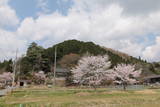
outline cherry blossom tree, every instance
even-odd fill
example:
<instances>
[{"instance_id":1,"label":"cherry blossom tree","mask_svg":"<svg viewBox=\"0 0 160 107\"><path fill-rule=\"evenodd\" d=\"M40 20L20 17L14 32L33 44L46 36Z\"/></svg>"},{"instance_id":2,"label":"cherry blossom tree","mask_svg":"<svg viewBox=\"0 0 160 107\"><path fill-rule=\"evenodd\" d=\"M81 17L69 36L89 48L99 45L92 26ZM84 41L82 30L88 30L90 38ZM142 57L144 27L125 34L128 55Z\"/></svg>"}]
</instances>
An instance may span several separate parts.
<instances>
[{"instance_id":1,"label":"cherry blossom tree","mask_svg":"<svg viewBox=\"0 0 160 107\"><path fill-rule=\"evenodd\" d=\"M5 72L2 74L0 74L0 82L2 86L11 85L13 78L13 74L9 72Z\"/></svg>"},{"instance_id":2,"label":"cherry blossom tree","mask_svg":"<svg viewBox=\"0 0 160 107\"><path fill-rule=\"evenodd\" d=\"M105 56L85 56L80 59L77 66L71 70L73 73L74 82L79 84L82 85L86 85L93 86L96 90L96 86L100 85L102 81L110 78L107 72L111 65L111 64L107 55L103 55Z\"/></svg>"},{"instance_id":3,"label":"cherry blossom tree","mask_svg":"<svg viewBox=\"0 0 160 107\"><path fill-rule=\"evenodd\" d=\"M9 72L4 72L4 73L0 75L0 79L8 81L12 81L13 78L13 74Z\"/></svg>"},{"instance_id":4,"label":"cherry blossom tree","mask_svg":"<svg viewBox=\"0 0 160 107\"><path fill-rule=\"evenodd\" d=\"M33 77L33 81L38 84L44 84L46 79L46 76L43 71L39 71L38 73L34 73Z\"/></svg>"},{"instance_id":5,"label":"cherry blossom tree","mask_svg":"<svg viewBox=\"0 0 160 107\"><path fill-rule=\"evenodd\" d=\"M114 76L114 82L118 84L122 84L123 85L123 89L126 90L126 86L129 84L133 84L138 82L137 78L139 77L142 71L141 72L141 68L140 70L136 70L135 67L135 65L129 65L123 64L119 64L118 66L114 68L114 71L110 72L110 74L113 78Z\"/></svg>"}]
</instances>

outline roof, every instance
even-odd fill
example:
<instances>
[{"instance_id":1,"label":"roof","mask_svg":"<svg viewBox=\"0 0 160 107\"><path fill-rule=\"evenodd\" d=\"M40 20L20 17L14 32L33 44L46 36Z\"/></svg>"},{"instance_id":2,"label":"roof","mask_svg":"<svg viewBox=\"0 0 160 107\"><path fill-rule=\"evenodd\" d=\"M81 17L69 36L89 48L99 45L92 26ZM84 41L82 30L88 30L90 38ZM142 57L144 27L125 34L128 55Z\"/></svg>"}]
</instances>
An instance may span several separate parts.
<instances>
[{"instance_id":1,"label":"roof","mask_svg":"<svg viewBox=\"0 0 160 107\"><path fill-rule=\"evenodd\" d=\"M19 80L19 82L31 82L31 80Z\"/></svg>"},{"instance_id":2,"label":"roof","mask_svg":"<svg viewBox=\"0 0 160 107\"><path fill-rule=\"evenodd\" d=\"M67 69L63 68L56 68L56 72L69 72Z\"/></svg>"},{"instance_id":3,"label":"roof","mask_svg":"<svg viewBox=\"0 0 160 107\"><path fill-rule=\"evenodd\" d=\"M160 75L152 75L154 76L150 76L143 78L145 79L149 79L156 78L160 78Z\"/></svg>"}]
</instances>

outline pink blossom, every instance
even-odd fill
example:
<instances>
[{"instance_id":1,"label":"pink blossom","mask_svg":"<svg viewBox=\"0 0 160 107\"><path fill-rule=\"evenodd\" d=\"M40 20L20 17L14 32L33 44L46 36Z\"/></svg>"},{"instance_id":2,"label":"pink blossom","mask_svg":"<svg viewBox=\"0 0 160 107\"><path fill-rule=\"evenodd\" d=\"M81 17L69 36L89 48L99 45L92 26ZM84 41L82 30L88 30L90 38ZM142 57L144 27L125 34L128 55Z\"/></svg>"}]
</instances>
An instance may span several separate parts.
<instances>
[{"instance_id":1,"label":"pink blossom","mask_svg":"<svg viewBox=\"0 0 160 107\"><path fill-rule=\"evenodd\" d=\"M4 73L0 75L0 81L12 81L13 77L13 74L9 72L4 72Z\"/></svg>"},{"instance_id":2,"label":"pink blossom","mask_svg":"<svg viewBox=\"0 0 160 107\"><path fill-rule=\"evenodd\" d=\"M43 71L39 71L41 72L36 73L33 75L34 79L33 81L38 84L43 84L45 82L46 78L46 76Z\"/></svg>"},{"instance_id":3,"label":"pink blossom","mask_svg":"<svg viewBox=\"0 0 160 107\"><path fill-rule=\"evenodd\" d=\"M112 73L115 79L114 82L120 84L126 83L127 84L133 84L138 82L137 79L140 75L141 74L141 70L135 70L135 65L129 65L123 64L119 64L118 66L114 68L114 72Z\"/></svg>"},{"instance_id":4,"label":"pink blossom","mask_svg":"<svg viewBox=\"0 0 160 107\"><path fill-rule=\"evenodd\" d=\"M108 75L108 70L111 65L110 61L108 60L108 56L106 55L104 56L86 56L79 60L78 66L77 66L71 70L73 73L74 78L74 82L81 84L96 85L100 85L101 82L105 79L107 79Z\"/></svg>"}]
</instances>

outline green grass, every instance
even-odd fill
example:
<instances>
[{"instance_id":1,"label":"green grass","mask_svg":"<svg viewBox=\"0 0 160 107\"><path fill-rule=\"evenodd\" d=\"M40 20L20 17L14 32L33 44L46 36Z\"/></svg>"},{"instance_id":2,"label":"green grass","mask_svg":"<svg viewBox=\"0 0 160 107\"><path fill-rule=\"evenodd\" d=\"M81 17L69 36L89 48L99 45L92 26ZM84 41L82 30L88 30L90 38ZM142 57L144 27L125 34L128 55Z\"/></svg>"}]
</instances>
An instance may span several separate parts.
<instances>
[{"instance_id":1,"label":"green grass","mask_svg":"<svg viewBox=\"0 0 160 107\"><path fill-rule=\"evenodd\" d=\"M0 98L0 107L159 107L160 105L160 90L158 89L153 90L153 89L144 90L138 91L113 91L105 89L99 89L95 91L91 89L87 89L69 88L57 88L56 90L51 88L47 88L43 87L44 88L32 88L18 89L10 93L6 96Z\"/></svg>"}]
</instances>

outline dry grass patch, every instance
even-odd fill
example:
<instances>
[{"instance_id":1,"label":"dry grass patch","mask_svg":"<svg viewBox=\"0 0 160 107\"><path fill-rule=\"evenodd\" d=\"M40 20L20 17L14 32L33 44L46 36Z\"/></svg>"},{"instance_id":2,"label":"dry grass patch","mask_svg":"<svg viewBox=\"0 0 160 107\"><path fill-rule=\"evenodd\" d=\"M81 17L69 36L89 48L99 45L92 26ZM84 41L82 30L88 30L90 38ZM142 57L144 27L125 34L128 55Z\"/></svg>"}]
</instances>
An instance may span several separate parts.
<instances>
[{"instance_id":1,"label":"dry grass patch","mask_svg":"<svg viewBox=\"0 0 160 107\"><path fill-rule=\"evenodd\" d=\"M92 94L88 92L87 92L79 92L75 94L78 96L88 96Z\"/></svg>"},{"instance_id":2,"label":"dry grass patch","mask_svg":"<svg viewBox=\"0 0 160 107\"><path fill-rule=\"evenodd\" d=\"M135 91L135 93L142 94L157 94L157 92L153 90L145 89L147 90Z\"/></svg>"},{"instance_id":3,"label":"dry grass patch","mask_svg":"<svg viewBox=\"0 0 160 107\"><path fill-rule=\"evenodd\" d=\"M149 90L133 91L114 91L103 89L99 89L96 91L89 89L77 89L57 88L57 90L45 88L36 89L39 87L27 89L19 89L5 97L0 98L0 107L19 107L19 105L23 103L24 107L40 107L42 106L34 106L37 105L43 105L42 107L44 107L48 104L53 105L48 107L159 107L160 103L160 90L153 90L147 89ZM27 106L24 105L29 105Z\"/></svg>"}]
</instances>

